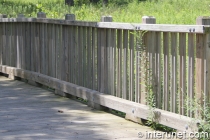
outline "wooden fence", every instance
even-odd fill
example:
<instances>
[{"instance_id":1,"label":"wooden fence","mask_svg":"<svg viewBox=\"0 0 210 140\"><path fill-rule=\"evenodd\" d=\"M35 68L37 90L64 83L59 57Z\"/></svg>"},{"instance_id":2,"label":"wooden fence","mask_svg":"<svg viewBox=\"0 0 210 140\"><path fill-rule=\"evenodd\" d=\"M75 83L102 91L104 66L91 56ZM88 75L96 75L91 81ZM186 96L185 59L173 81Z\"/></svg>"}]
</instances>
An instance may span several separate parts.
<instances>
[{"instance_id":1,"label":"wooden fence","mask_svg":"<svg viewBox=\"0 0 210 140\"><path fill-rule=\"evenodd\" d=\"M210 39L209 30L209 18L201 17L197 19L197 25L176 25L154 24L145 24L146 22L155 23L154 17L143 18L144 24L120 23L111 22L112 17L102 17L102 22L96 22L76 21L74 15L67 15L66 20L52 19L47 19L44 13L39 13L37 18L24 18L23 14L16 18L0 18L0 72L32 80L51 87L57 90L93 101L95 103L121 111L142 118L147 118L149 113L148 107L145 104L149 105L148 98L149 93L153 93L157 112L160 112L158 122L177 129L185 130L190 121L190 117L195 115L190 108L191 103L186 104L186 101L190 101L196 97L202 106L209 102L210 62L210 48L209 43ZM203 99L205 94L205 102Z\"/></svg>"}]
</instances>

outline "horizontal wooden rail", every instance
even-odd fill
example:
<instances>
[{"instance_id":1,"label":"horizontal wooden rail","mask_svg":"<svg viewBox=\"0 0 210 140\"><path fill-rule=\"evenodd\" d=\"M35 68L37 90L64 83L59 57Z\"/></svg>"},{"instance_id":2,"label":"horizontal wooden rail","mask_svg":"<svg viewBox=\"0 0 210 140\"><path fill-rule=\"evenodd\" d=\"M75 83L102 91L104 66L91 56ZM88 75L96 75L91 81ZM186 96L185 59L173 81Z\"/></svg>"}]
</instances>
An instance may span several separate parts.
<instances>
[{"instance_id":1,"label":"horizontal wooden rail","mask_svg":"<svg viewBox=\"0 0 210 140\"><path fill-rule=\"evenodd\" d=\"M93 27L101 28L118 29L133 30L152 31L172 32L189 33L204 33L208 31L208 28L205 28L204 25L177 25L159 24L145 24L127 23L108 22L96 22L78 21L72 21L57 19L38 18L0 18L0 22L18 22L45 23L53 24L66 25L80 26Z\"/></svg>"}]
</instances>

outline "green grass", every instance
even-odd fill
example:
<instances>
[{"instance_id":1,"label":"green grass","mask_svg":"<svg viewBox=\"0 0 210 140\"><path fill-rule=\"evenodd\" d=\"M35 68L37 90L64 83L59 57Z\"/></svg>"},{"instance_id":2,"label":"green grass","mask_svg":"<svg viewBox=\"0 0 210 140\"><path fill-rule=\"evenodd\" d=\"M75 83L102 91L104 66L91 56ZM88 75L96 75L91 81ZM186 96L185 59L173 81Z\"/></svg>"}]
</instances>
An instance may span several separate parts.
<instances>
[{"instance_id":1,"label":"green grass","mask_svg":"<svg viewBox=\"0 0 210 140\"><path fill-rule=\"evenodd\" d=\"M80 6L74 6L69 8L68 6L64 5L64 0L41 0L43 1L37 0L0 0L0 13L6 14L10 17L16 17L19 13L23 13L28 17L36 17L36 13L40 11L47 13L47 17L52 18L64 18L64 15L71 12L75 14L77 19L78 20L99 21L101 16L105 15L109 15L113 16L113 20L116 22L140 23L142 16L149 15L147 16L152 16L156 17L157 23L168 24L195 24L196 18L199 16L206 16L210 15L210 0L149 0L145 2L138 2L135 0L127 5L115 6L117 5L110 4L103 8L101 4L96 5L88 4Z\"/></svg>"}]
</instances>

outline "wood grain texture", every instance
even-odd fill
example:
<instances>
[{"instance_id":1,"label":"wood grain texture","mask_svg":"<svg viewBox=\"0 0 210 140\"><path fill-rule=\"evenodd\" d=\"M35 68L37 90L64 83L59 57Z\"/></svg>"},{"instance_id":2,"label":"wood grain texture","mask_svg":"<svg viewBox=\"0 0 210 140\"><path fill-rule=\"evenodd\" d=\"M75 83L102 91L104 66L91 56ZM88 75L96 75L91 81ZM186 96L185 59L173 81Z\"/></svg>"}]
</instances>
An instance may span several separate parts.
<instances>
[{"instance_id":1,"label":"wood grain texture","mask_svg":"<svg viewBox=\"0 0 210 140\"><path fill-rule=\"evenodd\" d=\"M39 83L46 85L50 87L64 92L90 101L104 106L130 114L132 113L135 116L145 119L147 119L148 115L149 115L150 111L146 105L141 105L143 104L136 103L123 99L118 98L110 95L105 94L89 89L70 83L54 78L41 74L34 72L26 71L28 70L19 69L2 65L0 65L0 72L7 73L11 71L12 71L14 75L25 79L31 79L31 77L36 77L32 80L34 80ZM161 124L166 125L170 127L184 131L192 131L193 130L190 130L195 128L196 124L192 123L191 119L185 116L180 115L166 111L161 110L159 109L155 109L156 114L158 115L156 121ZM186 125L190 127L186 130Z\"/></svg>"},{"instance_id":2,"label":"wood grain texture","mask_svg":"<svg viewBox=\"0 0 210 140\"><path fill-rule=\"evenodd\" d=\"M178 83L180 83L179 87L180 85L179 98L179 108L180 114L185 115L186 111L184 105L185 107L186 91L186 34L182 33L180 33L179 36L179 50L180 60L180 64L179 68L180 72L179 71L180 79L179 77L180 82Z\"/></svg>"},{"instance_id":3,"label":"wood grain texture","mask_svg":"<svg viewBox=\"0 0 210 140\"><path fill-rule=\"evenodd\" d=\"M171 41L172 39L171 44L171 78L172 76L171 81L171 89L170 104L171 102L170 107L170 111L178 113L177 112L177 85L178 81L177 74L177 68L178 70L177 61L178 52L177 49L178 49L177 42L177 33L171 33Z\"/></svg>"},{"instance_id":4,"label":"wood grain texture","mask_svg":"<svg viewBox=\"0 0 210 140\"><path fill-rule=\"evenodd\" d=\"M169 110L169 33L163 33L163 45L164 61L164 75L163 73L164 79L163 78L164 82L164 87L163 92L164 90L163 97L163 101L162 99L163 105L163 109L165 110Z\"/></svg>"},{"instance_id":5,"label":"wood grain texture","mask_svg":"<svg viewBox=\"0 0 210 140\"><path fill-rule=\"evenodd\" d=\"M188 34L188 89L187 96L188 94L188 99L192 100L194 99L194 94L195 78L194 73L195 75L195 35L193 34ZM191 110L188 110L187 114L189 117L193 117L193 114ZM192 102L189 102L189 100L188 100L189 104L187 105L192 106Z\"/></svg>"}]
</instances>

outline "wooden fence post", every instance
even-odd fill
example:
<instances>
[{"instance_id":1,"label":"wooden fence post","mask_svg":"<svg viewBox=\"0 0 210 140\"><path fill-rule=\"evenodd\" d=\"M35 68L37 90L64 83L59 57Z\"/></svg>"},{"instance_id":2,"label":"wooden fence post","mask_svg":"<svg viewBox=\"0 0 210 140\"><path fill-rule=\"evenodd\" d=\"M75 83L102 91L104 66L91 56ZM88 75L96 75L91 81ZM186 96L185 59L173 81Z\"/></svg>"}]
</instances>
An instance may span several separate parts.
<instances>
[{"instance_id":1,"label":"wooden fence post","mask_svg":"<svg viewBox=\"0 0 210 140\"><path fill-rule=\"evenodd\" d=\"M0 14L0 18L7 18L7 15L5 14Z\"/></svg>"},{"instance_id":2,"label":"wooden fence post","mask_svg":"<svg viewBox=\"0 0 210 140\"><path fill-rule=\"evenodd\" d=\"M145 82L146 78L149 78L145 74L147 71L145 69L146 66L143 66L144 64L146 65L145 61L144 63L145 60L141 60L140 57L140 53L138 50L141 44L140 42L141 38L139 38L140 34L138 32L137 34L136 59L136 79L135 83L136 83L135 93L136 93L135 97L135 101L140 103L142 104L146 104L146 92L147 92L146 88L144 84L146 84ZM150 51L151 50L155 50L153 49L155 48L151 49L154 45L152 45L148 44L148 40L150 41L152 41L153 40L149 40L154 38L150 32L149 32L144 35L142 40L143 45L145 45L146 49L146 54L142 54L148 56L148 57L150 56L152 57L147 59L149 60L146 60L147 61L151 62L155 62L156 61L152 61L154 54L153 52L150 52L148 46L150 45ZM130 114L126 114L125 118L127 119L141 124L142 122L141 118L135 116L132 114L136 111L134 110L136 109L132 110ZM142 19L142 24L156 24L156 18L152 16L143 16ZM151 65L150 65L150 67L155 67Z\"/></svg>"},{"instance_id":3,"label":"wooden fence post","mask_svg":"<svg viewBox=\"0 0 210 140\"><path fill-rule=\"evenodd\" d=\"M102 29L98 28L97 31L98 37L97 41L98 45L97 54L98 70L97 74L98 72L98 91L104 93L109 94L111 94L107 92L109 91L108 88L109 87L108 84L108 66L109 62L108 64L109 59L108 54L109 56L108 48L110 47L109 44L108 39L109 41L107 34L111 33L110 31L106 29ZM88 101L88 105L93 108L95 108L101 110L105 110L109 109L105 107L93 102ZM101 18L101 22L112 22L112 17L110 16L102 16Z\"/></svg>"},{"instance_id":4,"label":"wooden fence post","mask_svg":"<svg viewBox=\"0 0 210 140\"><path fill-rule=\"evenodd\" d=\"M37 14L37 18L46 18L46 14L43 12L38 12Z\"/></svg>"},{"instance_id":5,"label":"wooden fence post","mask_svg":"<svg viewBox=\"0 0 210 140\"><path fill-rule=\"evenodd\" d=\"M17 18L24 18L25 17L24 14L18 14Z\"/></svg>"},{"instance_id":6,"label":"wooden fence post","mask_svg":"<svg viewBox=\"0 0 210 140\"><path fill-rule=\"evenodd\" d=\"M143 16L142 19L142 24L156 24L156 18L152 16Z\"/></svg>"},{"instance_id":7,"label":"wooden fence post","mask_svg":"<svg viewBox=\"0 0 210 140\"><path fill-rule=\"evenodd\" d=\"M204 33L206 34L196 34L196 69L195 73L196 77L195 76L196 93L196 97L198 100L199 104L200 104L205 107L207 102L209 102L210 88L210 33L208 32ZM210 25L210 17L198 17L196 20L196 24L199 25ZM205 96L205 101L203 100L204 98ZM199 115L198 113L197 115ZM198 112L199 114L199 111Z\"/></svg>"},{"instance_id":8,"label":"wooden fence post","mask_svg":"<svg viewBox=\"0 0 210 140\"><path fill-rule=\"evenodd\" d=\"M141 55L146 56L147 60L143 60L138 51L137 50L136 53L136 72L140 71L140 73L136 73L136 90L140 97L137 98L141 98L137 101L143 104L147 104L146 101L147 87L146 89L145 85L150 84L152 84L153 88L154 95L157 90L155 88L157 87L154 82L155 80L155 72L154 74L155 68L155 57L154 53L155 49L154 43L155 39L155 35L154 32L149 32L145 33L142 39L143 42L142 43L143 47L145 47L145 53ZM156 18L152 16L143 16L142 19L142 24L156 24ZM152 73L152 77L150 77L151 75ZM144 68L149 67L146 69ZM142 65L146 64L145 65L145 66ZM144 62L147 61L146 63ZM138 48L136 49L138 50ZM149 72L148 70L149 68Z\"/></svg>"},{"instance_id":9,"label":"wooden fence post","mask_svg":"<svg viewBox=\"0 0 210 140\"><path fill-rule=\"evenodd\" d=\"M75 15L73 14L66 14L65 16L65 20L74 21L75 21Z\"/></svg>"}]
</instances>

